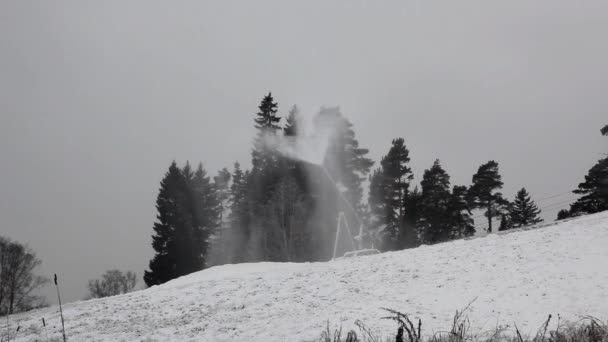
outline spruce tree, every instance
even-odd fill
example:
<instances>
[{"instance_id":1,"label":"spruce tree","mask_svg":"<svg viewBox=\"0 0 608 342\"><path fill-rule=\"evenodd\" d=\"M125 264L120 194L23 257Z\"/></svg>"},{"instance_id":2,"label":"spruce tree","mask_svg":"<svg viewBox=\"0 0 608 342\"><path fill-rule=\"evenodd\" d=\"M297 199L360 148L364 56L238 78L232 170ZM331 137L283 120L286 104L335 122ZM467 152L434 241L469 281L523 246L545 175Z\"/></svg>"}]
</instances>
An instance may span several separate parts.
<instances>
[{"instance_id":1,"label":"spruce tree","mask_svg":"<svg viewBox=\"0 0 608 342\"><path fill-rule=\"evenodd\" d=\"M501 216L500 224L498 230L501 231L509 230L509 229L513 228L513 225L508 214L502 213Z\"/></svg>"},{"instance_id":2,"label":"spruce tree","mask_svg":"<svg viewBox=\"0 0 608 342\"><path fill-rule=\"evenodd\" d=\"M219 215L218 220L218 228L210 238L210 244L206 259L209 266L221 265L228 262L229 254L228 252L231 245L230 236L226 233L229 229L229 220L228 218L229 208L230 188L231 172L226 168L222 168L217 175L213 177L213 183L212 185L216 194L218 205L218 211Z\"/></svg>"},{"instance_id":3,"label":"spruce tree","mask_svg":"<svg viewBox=\"0 0 608 342\"><path fill-rule=\"evenodd\" d=\"M608 210L608 158L605 158L598 161L588 172L583 183L579 184L577 189L572 192L578 195L582 195L571 205L567 214L560 212L559 219L595 213Z\"/></svg>"},{"instance_id":4,"label":"spruce tree","mask_svg":"<svg viewBox=\"0 0 608 342\"><path fill-rule=\"evenodd\" d=\"M485 209L485 215L488 220L488 226L487 230L490 234L492 231L492 224L493 218L502 214L502 209L508 202L503 198L501 193L495 191L502 188L503 184L498 169L498 163L494 161L490 161L480 166L477 172L472 178L473 184L469 190L469 198L472 208L480 208Z\"/></svg>"},{"instance_id":5,"label":"spruce tree","mask_svg":"<svg viewBox=\"0 0 608 342\"><path fill-rule=\"evenodd\" d=\"M246 229L250 247L249 260L268 260L269 256L266 251L271 250L265 246L276 245L278 241L272 241L275 237L272 232L277 228L268 224L272 219L269 210L269 202L284 172L284 168L280 155L272 144L281 130L279 123L281 119L277 114L279 105L274 101L271 92L262 99L255 117L254 122L257 133L253 146L252 155L252 170L246 182L247 186L246 196L251 212L250 219Z\"/></svg>"},{"instance_id":6,"label":"spruce tree","mask_svg":"<svg viewBox=\"0 0 608 342\"><path fill-rule=\"evenodd\" d=\"M508 217L511 223L510 227L516 228L539 223L544 220L538 216L540 215L541 211L532 200L525 188L522 188L517 194L513 202L509 207Z\"/></svg>"},{"instance_id":7,"label":"spruce tree","mask_svg":"<svg viewBox=\"0 0 608 342\"><path fill-rule=\"evenodd\" d=\"M144 280L148 286L158 285L170 280L202 269L206 267L205 258L210 236L217 227L219 220L219 211L215 192L201 164L194 174L188 162L182 170L173 162L161 183L160 189L156 204L158 213L157 220L154 224L154 233L152 245L156 253L149 265L150 271L145 271Z\"/></svg>"},{"instance_id":8,"label":"spruce tree","mask_svg":"<svg viewBox=\"0 0 608 342\"><path fill-rule=\"evenodd\" d=\"M448 240L452 234L451 228L446 220L446 215L448 208L448 204L451 196L450 191L450 177L442 167L439 160L436 160L431 168L425 171L421 183L422 217L419 221L419 225L422 234L422 238L425 243L434 243Z\"/></svg>"},{"instance_id":9,"label":"spruce tree","mask_svg":"<svg viewBox=\"0 0 608 342\"><path fill-rule=\"evenodd\" d=\"M206 172L203 167L200 162L189 184L190 197L192 202L191 207L193 219L193 227L192 252L194 257L194 261L192 266L193 272L207 267L206 260L206 256L209 246L210 238L220 226L221 210L221 205L218 199L217 190L210 181L210 177L208 177Z\"/></svg>"},{"instance_id":10,"label":"spruce tree","mask_svg":"<svg viewBox=\"0 0 608 342\"><path fill-rule=\"evenodd\" d=\"M248 260L248 245L250 238L250 232L249 221L250 221L248 197L247 180L249 176L249 172L243 172L238 162L235 162L232 176L232 183L230 188L229 209L229 237L233 244L230 254L229 261L234 263L243 262Z\"/></svg>"},{"instance_id":11,"label":"spruce tree","mask_svg":"<svg viewBox=\"0 0 608 342\"><path fill-rule=\"evenodd\" d=\"M157 220L153 227L155 234L153 238L152 246L156 253L149 265L150 271L145 271L144 279L147 286L159 285L177 277L178 276L175 265L177 261L177 249L176 232L183 229L186 224L184 216L185 188L185 180L181 171L174 161L165 176L161 182L161 187L156 202L157 212L158 210Z\"/></svg>"},{"instance_id":12,"label":"spruce tree","mask_svg":"<svg viewBox=\"0 0 608 342\"><path fill-rule=\"evenodd\" d=\"M278 109L278 105L274 100L271 93L268 93L262 100L258 108L254 121L257 132L252 153L252 164L254 170L263 170L266 168L275 166L276 158L276 152L267 147L267 139L271 138L276 135L280 128L279 123L281 119L277 114Z\"/></svg>"}]
</instances>

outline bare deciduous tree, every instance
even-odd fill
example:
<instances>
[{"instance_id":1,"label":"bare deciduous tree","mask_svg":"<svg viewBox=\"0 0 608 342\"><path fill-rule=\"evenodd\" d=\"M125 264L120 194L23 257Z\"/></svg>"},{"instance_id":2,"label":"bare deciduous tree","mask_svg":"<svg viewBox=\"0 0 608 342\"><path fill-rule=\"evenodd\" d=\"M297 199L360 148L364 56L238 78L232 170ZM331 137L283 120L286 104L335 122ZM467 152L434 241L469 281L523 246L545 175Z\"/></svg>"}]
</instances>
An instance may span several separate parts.
<instances>
[{"instance_id":1,"label":"bare deciduous tree","mask_svg":"<svg viewBox=\"0 0 608 342\"><path fill-rule=\"evenodd\" d=\"M137 278L135 273L130 271L124 272L124 273L119 270L108 270L102 275L102 279L97 279L89 281L88 285L89 293L89 298L100 298L122 294L133 291L137 283Z\"/></svg>"},{"instance_id":2,"label":"bare deciduous tree","mask_svg":"<svg viewBox=\"0 0 608 342\"><path fill-rule=\"evenodd\" d=\"M11 314L28 310L46 305L42 297L35 295L35 291L48 282L48 279L38 276L33 273L34 269L42 263L28 246L0 237L0 315Z\"/></svg>"}]
</instances>

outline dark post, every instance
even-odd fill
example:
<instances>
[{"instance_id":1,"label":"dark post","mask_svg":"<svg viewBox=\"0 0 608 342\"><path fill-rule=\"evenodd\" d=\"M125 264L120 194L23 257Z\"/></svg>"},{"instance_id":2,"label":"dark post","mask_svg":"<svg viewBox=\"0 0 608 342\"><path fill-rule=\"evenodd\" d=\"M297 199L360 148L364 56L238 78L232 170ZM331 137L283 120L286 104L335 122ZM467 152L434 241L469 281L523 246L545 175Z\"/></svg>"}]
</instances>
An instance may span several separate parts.
<instances>
[{"instance_id":1,"label":"dark post","mask_svg":"<svg viewBox=\"0 0 608 342\"><path fill-rule=\"evenodd\" d=\"M57 276L58 275L54 274L54 282L56 286L58 299L60 309L60 313L62 325L62 329L63 341L66 342L66 337L65 333L64 320L62 312L62 306L61 302L59 289L58 284Z\"/></svg>"}]
</instances>

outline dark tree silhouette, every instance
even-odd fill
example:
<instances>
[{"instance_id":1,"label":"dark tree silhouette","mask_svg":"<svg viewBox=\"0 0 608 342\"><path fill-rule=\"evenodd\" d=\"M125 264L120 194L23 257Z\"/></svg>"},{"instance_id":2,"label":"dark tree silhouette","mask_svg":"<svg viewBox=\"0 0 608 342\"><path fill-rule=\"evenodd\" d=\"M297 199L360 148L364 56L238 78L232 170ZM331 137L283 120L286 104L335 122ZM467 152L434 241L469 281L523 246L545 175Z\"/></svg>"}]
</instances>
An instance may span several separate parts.
<instances>
[{"instance_id":1,"label":"dark tree silhouette","mask_svg":"<svg viewBox=\"0 0 608 342\"><path fill-rule=\"evenodd\" d=\"M439 160L436 160L431 168L425 171L421 183L421 189L422 217L419 221L418 224L422 237L424 243L434 243L450 239L452 232L449 224L446 219L446 214L448 210L448 203L451 197L450 190L450 177L440 164Z\"/></svg>"},{"instance_id":2,"label":"dark tree silhouette","mask_svg":"<svg viewBox=\"0 0 608 342\"><path fill-rule=\"evenodd\" d=\"M559 212L558 219L595 213L608 210L608 157L598 161L589 171L585 177L585 181L579 184L577 189L572 192L581 196L570 207L567 213L563 212Z\"/></svg>"},{"instance_id":3,"label":"dark tree silhouette","mask_svg":"<svg viewBox=\"0 0 608 342\"><path fill-rule=\"evenodd\" d=\"M403 221L404 209L403 205L409 186L410 182L413 177L411 170L407 165L410 160L409 155L409 151L406 147L403 138L393 139L391 147L386 155L381 159L381 167L375 171L370 178L370 196L369 200L371 213L374 219L372 224L375 228L381 226L384 228L384 249L398 249L400 228Z\"/></svg>"},{"instance_id":4,"label":"dark tree silhouette","mask_svg":"<svg viewBox=\"0 0 608 342\"><path fill-rule=\"evenodd\" d=\"M25 245L10 240L6 238L0 237L0 315L11 314L28 310L37 307L43 306L44 302L43 298L36 295L35 292L48 282L48 279L34 274L34 270L41 264L34 251Z\"/></svg>"},{"instance_id":5,"label":"dark tree silhouette","mask_svg":"<svg viewBox=\"0 0 608 342\"><path fill-rule=\"evenodd\" d=\"M532 200L525 188L522 188L517 194L513 202L509 207L508 216L512 225L509 225L514 228L535 224L542 222L544 220L539 217L541 211Z\"/></svg>"},{"instance_id":6,"label":"dark tree silhouette","mask_svg":"<svg viewBox=\"0 0 608 342\"><path fill-rule=\"evenodd\" d=\"M467 193L468 191L466 186L458 186L454 186L449 200L447 206L447 222L450 227L452 232L451 237L454 238L459 238L473 236L476 232L470 209L467 200Z\"/></svg>"},{"instance_id":7,"label":"dark tree silhouette","mask_svg":"<svg viewBox=\"0 0 608 342\"><path fill-rule=\"evenodd\" d=\"M201 165L193 174L188 163L181 171L174 161L161 182L161 186L156 203L158 214L153 228L155 233L152 244L156 253L149 265L150 269L144 273L145 283L149 286L162 284L170 280L202 269L206 267L205 255L207 251L210 236L219 224L219 207L215 190Z\"/></svg>"},{"instance_id":8,"label":"dark tree silhouette","mask_svg":"<svg viewBox=\"0 0 608 342\"><path fill-rule=\"evenodd\" d=\"M114 269L106 271L103 275L101 279L90 280L88 284L89 298L101 298L128 293L134 290L137 283L137 277L135 273L130 271L124 272Z\"/></svg>"},{"instance_id":9,"label":"dark tree silhouette","mask_svg":"<svg viewBox=\"0 0 608 342\"><path fill-rule=\"evenodd\" d=\"M488 232L492 233L492 224L493 218L502 214L502 210L508 203L502 196L501 192L494 192L497 190L502 188L503 184L498 169L498 163L494 161L490 161L480 166L477 172L472 179L473 184L469 190L469 201L472 208L480 208L485 209L485 215L488 220Z\"/></svg>"}]
</instances>

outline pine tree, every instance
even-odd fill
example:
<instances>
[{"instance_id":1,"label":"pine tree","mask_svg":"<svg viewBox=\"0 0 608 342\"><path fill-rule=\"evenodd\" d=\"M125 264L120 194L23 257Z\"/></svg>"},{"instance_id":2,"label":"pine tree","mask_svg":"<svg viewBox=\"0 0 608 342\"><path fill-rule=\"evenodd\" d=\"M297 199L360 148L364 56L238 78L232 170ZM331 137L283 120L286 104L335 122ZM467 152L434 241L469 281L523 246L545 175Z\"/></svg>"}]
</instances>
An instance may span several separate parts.
<instances>
[{"instance_id":1,"label":"pine tree","mask_svg":"<svg viewBox=\"0 0 608 342\"><path fill-rule=\"evenodd\" d=\"M185 180L181 171L177 166L175 162L173 162L161 183L161 187L157 198L156 205L158 213L157 218L153 228L155 233L152 245L156 253L149 265L151 271L145 271L144 278L145 282L148 286L159 285L177 277L178 276L175 266L176 262L177 242L175 236L177 231L183 229L186 223L182 214L184 210L183 206L185 199Z\"/></svg>"},{"instance_id":2,"label":"pine tree","mask_svg":"<svg viewBox=\"0 0 608 342\"><path fill-rule=\"evenodd\" d=\"M467 200L467 190L466 186L454 186L447 205L446 215L448 215L447 224L451 233L451 238L459 238L473 236L476 231Z\"/></svg>"},{"instance_id":3,"label":"pine tree","mask_svg":"<svg viewBox=\"0 0 608 342\"><path fill-rule=\"evenodd\" d=\"M286 124L283 130L285 136L288 136L292 137L297 135L299 130L298 123L300 119L300 113L298 108L295 104L291 110L290 110L286 119Z\"/></svg>"},{"instance_id":4,"label":"pine tree","mask_svg":"<svg viewBox=\"0 0 608 342\"><path fill-rule=\"evenodd\" d=\"M541 212L531 198L525 188L522 188L517 194L513 202L509 208L508 217L511 223L511 227L515 228L539 223L544 220L538 216Z\"/></svg>"},{"instance_id":5,"label":"pine tree","mask_svg":"<svg viewBox=\"0 0 608 342\"><path fill-rule=\"evenodd\" d=\"M407 165L410 160L409 155L409 151L406 147L402 138L398 138L392 140L392 145L387 155L382 158L381 163L381 167L375 171L370 178L370 209L375 221L373 225L377 227L382 225L386 238L384 241L384 249L398 249L398 244L400 227L403 221L404 210L403 205L405 197L408 191L410 181L413 177L411 170Z\"/></svg>"},{"instance_id":6,"label":"pine tree","mask_svg":"<svg viewBox=\"0 0 608 342\"><path fill-rule=\"evenodd\" d=\"M277 115L278 107L270 92L262 100L258 108L254 121L257 132L252 151L252 170L246 181L246 197L251 215L247 223L248 227L244 231L250 247L248 261L261 260L268 260L269 256L266 252L271 249L265 246L278 244L278 241L268 241L274 237L271 232L275 229L268 224L272 219L269 209L271 205L269 202L284 172L284 168L280 155L271 143L281 131L279 124L281 118Z\"/></svg>"},{"instance_id":7,"label":"pine tree","mask_svg":"<svg viewBox=\"0 0 608 342\"><path fill-rule=\"evenodd\" d=\"M557 218L557 220L562 220L567 218L570 217L570 213L569 210L565 209L561 209L558 213Z\"/></svg>"},{"instance_id":8,"label":"pine tree","mask_svg":"<svg viewBox=\"0 0 608 342\"><path fill-rule=\"evenodd\" d=\"M243 172L238 162L235 162L232 177L232 183L230 188L229 209L229 240L232 241L232 250L230 253L229 261L234 263L247 261L248 257L248 249L247 249L251 234L249 225L250 219L249 210L248 195L247 180L249 176L249 172Z\"/></svg>"},{"instance_id":9,"label":"pine tree","mask_svg":"<svg viewBox=\"0 0 608 342\"><path fill-rule=\"evenodd\" d=\"M229 248L232 243L231 238L227 232L229 229L229 220L228 216L229 210L230 188L231 173L227 168L223 168L213 179L213 183L212 185L216 193L218 205L218 211L219 215L218 220L218 228L210 238L210 243L207 260L209 266L221 265L227 263L229 260Z\"/></svg>"},{"instance_id":10,"label":"pine tree","mask_svg":"<svg viewBox=\"0 0 608 342\"><path fill-rule=\"evenodd\" d=\"M315 123L319 126L330 126L334 129L325 155L324 165L333 179L345 187L345 196L359 215L363 215L363 207L362 202L363 192L362 183L367 177L374 162L366 156L370 151L364 148L360 148L353 129L353 125L342 115L338 107L333 108L322 108L315 119ZM344 212L348 212L347 208Z\"/></svg>"},{"instance_id":11,"label":"pine tree","mask_svg":"<svg viewBox=\"0 0 608 342\"><path fill-rule=\"evenodd\" d=\"M419 227L421 230L422 238L425 243L434 243L447 240L451 237L452 233L451 229L446 221L446 215L450 198L450 177L440 164L439 160L436 160L431 168L425 171L421 183L422 190L421 194L422 200L422 217L419 221Z\"/></svg>"},{"instance_id":12,"label":"pine tree","mask_svg":"<svg viewBox=\"0 0 608 342\"><path fill-rule=\"evenodd\" d=\"M567 214L560 212L561 218L558 215L558 219L562 219L567 217L571 217L595 213L608 210L608 157L600 160L590 169L585 177L585 181L579 184L577 189L572 192L581 196L577 201L572 204Z\"/></svg>"},{"instance_id":13,"label":"pine tree","mask_svg":"<svg viewBox=\"0 0 608 342\"><path fill-rule=\"evenodd\" d=\"M145 271L144 280L148 286L158 285L170 280L202 269L206 267L205 259L210 235L217 228L219 213L215 191L209 181L201 164L194 174L188 162L181 171L174 161L161 182L161 186L157 200L157 205L158 216L153 228L155 233L152 244L156 253L149 265L150 271Z\"/></svg>"},{"instance_id":14,"label":"pine tree","mask_svg":"<svg viewBox=\"0 0 608 342\"><path fill-rule=\"evenodd\" d=\"M375 168L369 176L369 184L368 204L370 212L370 227L375 230L380 231L384 231L386 228L386 204L384 200L386 190L384 189L385 183L384 176L381 168Z\"/></svg>"},{"instance_id":15,"label":"pine tree","mask_svg":"<svg viewBox=\"0 0 608 342\"><path fill-rule=\"evenodd\" d=\"M392 145L387 155L381 161L383 176L386 183L385 188L386 191L384 199L386 208L386 223L390 231L397 233L404 214L403 207L403 202L409 187L409 182L413 179L412 170L406 165L410 162L409 151L405 146L403 138L399 138L392 141Z\"/></svg>"},{"instance_id":16,"label":"pine tree","mask_svg":"<svg viewBox=\"0 0 608 342\"><path fill-rule=\"evenodd\" d=\"M500 224L498 230L501 231L509 230L509 229L513 228L513 225L508 214L503 213L499 216L501 216Z\"/></svg>"},{"instance_id":17,"label":"pine tree","mask_svg":"<svg viewBox=\"0 0 608 342\"><path fill-rule=\"evenodd\" d=\"M258 108L259 109L254 120L257 131L257 135L254 141L254 148L252 152L252 164L254 170L263 170L266 168L275 166L276 160L276 154L273 150L268 148L267 143L267 139L277 134L280 129L279 123L281 119L277 114L278 109L278 105L274 100L271 93L268 93L262 100Z\"/></svg>"},{"instance_id":18,"label":"pine tree","mask_svg":"<svg viewBox=\"0 0 608 342\"><path fill-rule=\"evenodd\" d=\"M400 228L399 239L399 248L410 248L418 246L420 243L419 231L417 225L422 216L423 209L422 196L417 186L414 190L407 193L404 199L403 207L404 211L403 220Z\"/></svg>"},{"instance_id":19,"label":"pine tree","mask_svg":"<svg viewBox=\"0 0 608 342\"><path fill-rule=\"evenodd\" d=\"M223 168L223 169L219 171L217 176L214 177L214 181L213 183L217 193L217 197L219 202L220 208L220 222L222 226L225 222L226 216L225 214L228 209L228 203L230 196L230 187L231 173L227 168Z\"/></svg>"},{"instance_id":20,"label":"pine tree","mask_svg":"<svg viewBox=\"0 0 608 342\"><path fill-rule=\"evenodd\" d=\"M488 220L488 232L492 233L492 222L494 217L501 215L503 207L508 203L502 196L501 192L494 192L498 189L502 189L503 183L501 180L501 176L498 171L498 164L494 161L490 161L480 166L476 174L474 175L472 180L473 184L469 190L469 198L472 208L481 208L485 209L485 215Z\"/></svg>"},{"instance_id":21,"label":"pine tree","mask_svg":"<svg viewBox=\"0 0 608 342\"><path fill-rule=\"evenodd\" d=\"M306 203L305 194L293 174L289 173L282 177L274 189L271 197L265 209L266 214L263 216L265 220L263 224L265 228L263 240L264 244L264 252L263 256L264 260L285 262L302 261L306 260L303 252L306 247L307 237L305 224L308 211Z\"/></svg>"},{"instance_id":22,"label":"pine tree","mask_svg":"<svg viewBox=\"0 0 608 342\"><path fill-rule=\"evenodd\" d=\"M210 238L220 226L221 222L221 207L216 189L210 181L210 177L208 177L200 162L189 184L189 188L193 221L192 223L193 229L193 240L187 243L192 246L193 260L192 270L196 271L207 267L206 260L206 256L209 246Z\"/></svg>"}]
</instances>

